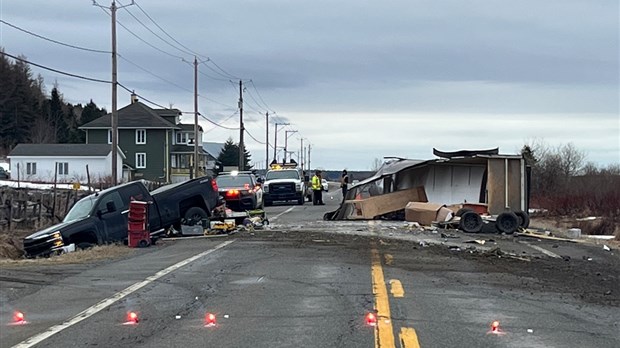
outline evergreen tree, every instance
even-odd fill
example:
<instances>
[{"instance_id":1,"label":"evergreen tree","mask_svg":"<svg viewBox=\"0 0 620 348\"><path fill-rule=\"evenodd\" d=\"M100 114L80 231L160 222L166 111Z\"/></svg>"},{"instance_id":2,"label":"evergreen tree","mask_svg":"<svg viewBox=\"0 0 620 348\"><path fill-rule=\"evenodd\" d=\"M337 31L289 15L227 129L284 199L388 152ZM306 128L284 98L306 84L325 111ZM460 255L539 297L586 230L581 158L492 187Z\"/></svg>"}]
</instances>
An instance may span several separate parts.
<instances>
[{"instance_id":1,"label":"evergreen tree","mask_svg":"<svg viewBox=\"0 0 620 348\"><path fill-rule=\"evenodd\" d=\"M233 142L232 138L229 138L225 143L223 148L218 156L217 161L220 162L222 167L227 166L238 166L239 162L239 145ZM245 148L244 144L244 150L245 170L251 169L250 161L251 155ZM218 174L222 171L216 168L216 174Z\"/></svg>"}]
</instances>

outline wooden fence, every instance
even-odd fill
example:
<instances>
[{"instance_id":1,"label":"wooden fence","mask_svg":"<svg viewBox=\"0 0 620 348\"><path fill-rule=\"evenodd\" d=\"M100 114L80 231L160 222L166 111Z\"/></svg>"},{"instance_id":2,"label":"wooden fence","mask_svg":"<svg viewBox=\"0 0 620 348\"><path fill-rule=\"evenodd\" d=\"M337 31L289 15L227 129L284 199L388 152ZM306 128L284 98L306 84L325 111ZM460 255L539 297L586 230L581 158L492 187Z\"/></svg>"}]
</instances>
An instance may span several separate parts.
<instances>
[{"instance_id":1,"label":"wooden fence","mask_svg":"<svg viewBox=\"0 0 620 348\"><path fill-rule=\"evenodd\" d=\"M50 191L48 190L20 189L0 187L0 231L7 230L27 229L34 228L38 229L55 224L61 221L75 202L88 194L88 192L69 190L60 190Z\"/></svg>"}]
</instances>

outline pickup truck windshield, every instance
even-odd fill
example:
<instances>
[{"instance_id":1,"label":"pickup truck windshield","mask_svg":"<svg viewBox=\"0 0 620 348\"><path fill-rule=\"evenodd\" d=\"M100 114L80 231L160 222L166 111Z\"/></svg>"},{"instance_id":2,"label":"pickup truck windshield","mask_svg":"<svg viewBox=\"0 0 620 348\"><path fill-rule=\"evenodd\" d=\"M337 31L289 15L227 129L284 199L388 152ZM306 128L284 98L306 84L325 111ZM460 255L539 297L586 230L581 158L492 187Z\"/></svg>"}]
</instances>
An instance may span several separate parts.
<instances>
[{"instance_id":1,"label":"pickup truck windshield","mask_svg":"<svg viewBox=\"0 0 620 348\"><path fill-rule=\"evenodd\" d=\"M70 210L63 220L63 222L68 222L80 219L87 217L92 210L95 201L95 197L89 196L77 202Z\"/></svg>"},{"instance_id":2,"label":"pickup truck windshield","mask_svg":"<svg viewBox=\"0 0 620 348\"><path fill-rule=\"evenodd\" d=\"M297 171L293 170L282 170L278 171L269 171L266 175L266 180L288 179L292 179L299 180L299 174Z\"/></svg>"},{"instance_id":3,"label":"pickup truck windshield","mask_svg":"<svg viewBox=\"0 0 620 348\"><path fill-rule=\"evenodd\" d=\"M250 176L244 175L235 176L229 175L217 176L216 181L218 187L244 187L246 184L251 186L252 184Z\"/></svg>"}]
</instances>

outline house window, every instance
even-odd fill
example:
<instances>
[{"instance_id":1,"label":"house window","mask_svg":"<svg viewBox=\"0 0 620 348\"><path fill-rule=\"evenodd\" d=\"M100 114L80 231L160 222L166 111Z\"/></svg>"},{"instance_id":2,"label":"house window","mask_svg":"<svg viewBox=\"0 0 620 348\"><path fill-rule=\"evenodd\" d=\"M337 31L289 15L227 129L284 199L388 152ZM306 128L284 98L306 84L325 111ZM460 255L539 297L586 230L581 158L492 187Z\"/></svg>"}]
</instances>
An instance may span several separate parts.
<instances>
[{"instance_id":1,"label":"house window","mask_svg":"<svg viewBox=\"0 0 620 348\"><path fill-rule=\"evenodd\" d=\"M179 144L187 144L188 138L188 134L185 132L177 132L176 135L176 143Z\"/></svg>"},{"instance_id":2,"label":"house window","mask_svg":"<svg viewBox=\"0 0 620 348\"><path fill-rule=\"evenodd\" d=\"M108 130L108 144L112 144L112 130L110 130L112 129ZM117 133L117 143L121 141L120 140L118 136L118 131Z\"/></svg>"},{"instance_id":3,"label":"house window","mask_svg":"<svg viewBox=\"0 0 620 348\"><path fill-rule=\"evenodd\" d=\"M146 168L146 153L136 153L136 168Z\"/></svg>"},{"instance_id":4,"label":"house window","mask_svg":"<svg viewBox=\"0 0 620 348\"><path fill-rule=\"evenodd\" d=\"M29 175L36 175L36 163L34 162L27 162L26 165L26 174Z\"/></svg>"},{"instance_id":5,"label":"house window","mask_svg":"<svg viewBox=\"0 0 620 348\"><path fill-rule=\"evenodd\" d=\"M146 130L144 129L137 129L136 132L136 144L146 144Z\"/></svg>"},{"instance_id":6,"label":"house window","mask_svg":"<svg viewBox=\"0 0 620 348\"><path fill-rule=\"evenodd\" d=\"M57 163L58 173L60 175L67 175L70 173L68 173L69 171L68 162L60 162L62 163Z\"/></svg>"}]
</instances>

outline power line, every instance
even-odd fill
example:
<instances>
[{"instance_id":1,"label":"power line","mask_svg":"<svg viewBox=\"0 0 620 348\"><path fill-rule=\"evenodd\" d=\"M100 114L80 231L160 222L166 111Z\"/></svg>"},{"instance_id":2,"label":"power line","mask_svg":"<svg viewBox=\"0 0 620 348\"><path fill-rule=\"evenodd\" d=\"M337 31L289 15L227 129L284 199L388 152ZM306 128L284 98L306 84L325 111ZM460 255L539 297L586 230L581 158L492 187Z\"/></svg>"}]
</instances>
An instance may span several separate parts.
<instances>
[{"instance_id":1,"label":"power line","mask_svg":"<svg viewBox=\"0 0 620 348\"><path fill-rule=\"evenodd\" d=\"M129 63L135 67L165 82L190 93L193 93L193 91L187 88L181 86L158 75L148 70L133 62L119 54L117 54L119 58Z\"/></svg>"},{"instance_id":2,"label":"power line","mask_svg":"<svg viewBox=\"0 0 620 348\"><path fill-rule=\"evenodd\" d=\"M245 131L253 140L262 145L266 145L266 143L264 142L262 142L258 140L246 129L245 130Z\"/></svg>"},{"instance_id":3,"label":"power line","mask_svg":"<svg viewBox=\"0 0 620 348\"><path fill-rule=\"evenodd\" d=\"M229 76L231 78L239 80L240 78L233 75L229 73L225 70L220 67L217 63L210 58L207 60L209 61L221 71Z\"/></svg>"},{"instance_id":4,"label":"power line","mask_svg":"<svg viewBox=\"0 0 620 348\"><path fill-rule=\"evenodd\" d=\"M145 44L158 51L174 58L180 59L183 60L183 57L173 54L159 48L143 39L132 31L119 21L117 19L117 24L124 28L124 29L136 38ZM100 7L102 11L111 16L111 14L107 11L104 8Z\"/></svg>"},{"instance_id":5,"label":"power line","mask_svg":"<svg viewBox=\"0 0 620 348\"><path fill-rule=\"evenodd\" d=\"M14 56L3 51L0 51L0 54L4 55L19 61L41 68L50 71L60 74L84 80L95 82L111 84L112 82L110 81L92 78L84 76L66 72L52 68L29 61L25 59Z\"/></svg>"},{"instance_id":6,"label":"power line","mask_svg":"<svg viewBox=\"0 0 620 348\"><path fill-rule=\"evenodd\" d=\"M215 73L227 79L237 79L239 78L235 77L234 76L229 74L224 71L225 74L222 73L216 70L210 66L205 63L211 61L215 66L215 64L210 58L206 61L201 62L201 64L202 64ZM219 66L218 67L219 69ZM220 69L221 71L221 68Z\"/></svg>"},{"instance_id":7,"label":"power line","mask_svg":"<svg viewBox=\"0 0 620 348\"><path fill-rule=\"evenodd\" d=\"M203 75L208 78L219 81L225 81L227 82L231 80L227 78L219 78L213 77L201 71L198 72L202 75Z\"/></svg>"},{"instance_id":8,"label":"power line","mask_svg":"<svg viewBox=\"0 0 620 348\"><path fill-rule=\"evenodd\" d=\"M207 57L196 52L184 45L173 37L160 26L138 3L134 3L146 17L162 31L162 32L176 43L190 52L204 59L209 57Z\"/></svg>"},{"instance_id":9,"label":"power line","mask_svg":"<svg viewBox=\"0 0 620 348\"><path fill-rule=\"evenodd\" d=\"M9 23L4 20L0 19L0 23L2 23L13 28L33 36L53 43L72 48L80 50L98 53L112 54L108 51L100 50L82 47L62 42L43 36Z\"/></svg>"},{"instance_id":10,"label":"power line","mask_svg":"<svg viewBox=\"0 0 620 348\"><path fill-rule=\"evenodd\" d=\"M231 130L239 130L239 127L229 127L221 125L209 119L203 115L201 114L198 115L202 117L202 118L214 125L221 128Z\"/></svg>"},{"instance_id":11,"label":"power line","mask_svg":"<svg viewBox=\"0 0 620 348\"><path fill-rule=\"evenodd\" d=\"M271 112L275 113L264 100L259 92L252 79L250 79L250 82L255 90L257 95L264 105L268 111L273 111Z\"/></svg>"},{"instance_id":12,"label":"power line","mask_svg":"<svg viewBox=\"0 0 620 348\"><path fill-rule=\"evenodd\" d=\"M237 115L238 113L238 111L235 111L234 113L224 119L225 120L220 121L220 124L224 123L231 119L233 117ZM203 132L203 134L205 134L212 131L216 129L217 128L213 128L209 130Z\"/></svg>"},{"instance_id":13,"label":"power line","mask_svg":"<svg viewBox=\"0 0 620 348\"><path fill-rule=\"evenodd\" d=\"M193 53L179 48L163 38L152 30L133 14L128 8L124 7L125 11L147 30L161 40L167 44L183 53L190 55L193 55ZM117 2L121 5L123 4L119 1Z\"/></svg>"},{"instance_id":14,"label":"power line","mask_svg":"<svg viewBox=\"0 0 620 348\"><path fill-rule=\"evenodd\" d=\"M163 109L169 109L169 108L154 102L141 95L134 92L134 90L132 90L120 83L117 83L118 85L119 86L128 92L129 92L136 95L137 96L141 99L151 104L159 107Z\"/></svg>"}]
</instances>

